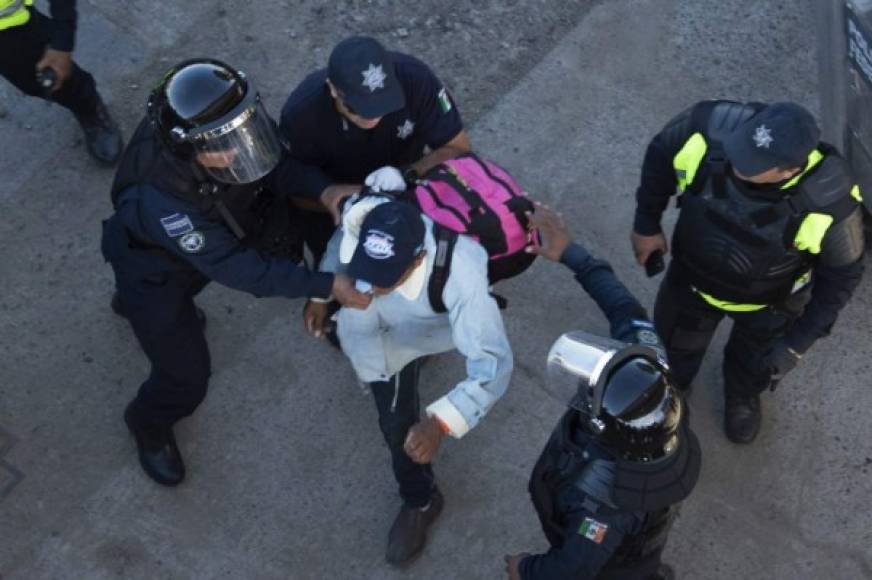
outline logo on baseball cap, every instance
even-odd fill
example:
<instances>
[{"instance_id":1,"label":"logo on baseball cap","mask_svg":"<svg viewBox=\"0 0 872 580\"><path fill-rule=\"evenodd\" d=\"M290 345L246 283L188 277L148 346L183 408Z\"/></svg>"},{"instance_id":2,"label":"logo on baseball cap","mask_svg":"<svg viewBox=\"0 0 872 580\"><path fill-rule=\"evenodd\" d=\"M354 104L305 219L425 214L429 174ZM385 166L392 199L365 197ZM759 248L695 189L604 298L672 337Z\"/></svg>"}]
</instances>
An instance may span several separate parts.
<instances>
[{"instance_id":1,"label":"logo on baseball cap","mask_svg":"<svg viewBox=\"0 0 872 580\"><path fill-rule=\"evenodd\" d=\"M350 37L337 44L330 55L328 63L328 78L340 94L342 99L353 112L365 118L377 118L405 107L405 95L395 73L394 65L390 55L378 41L370 37Z\"/></svg>"},{"instance_id":2,"label":"logo on baseball cap","mask_svg":"<svg viewBox=\"0 0 872 580\"><path fill-rule=\"evenodd\" d=\"M412 205L402 202L392 201L378 205L367 214L362 223L358 243L347 269L348 275L380 288L391 288L397 283L423 249L425 228L419 212Z\"/></svg>"}]
</instances>

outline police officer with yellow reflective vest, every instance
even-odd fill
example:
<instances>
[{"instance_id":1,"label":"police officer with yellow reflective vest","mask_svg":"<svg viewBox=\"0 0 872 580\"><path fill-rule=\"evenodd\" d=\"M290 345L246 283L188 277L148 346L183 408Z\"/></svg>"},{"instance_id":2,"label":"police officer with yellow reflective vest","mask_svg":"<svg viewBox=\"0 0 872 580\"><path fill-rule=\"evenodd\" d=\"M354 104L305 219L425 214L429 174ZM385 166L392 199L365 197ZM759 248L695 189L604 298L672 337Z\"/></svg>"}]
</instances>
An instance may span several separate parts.
<instances>
[{"instance_id":1,"label":"police officer with yellow reflective vest","mask_svg":"<svg viewBox=\"0 0 872 580\"><path fill-rule=\"evenodd\" d=\"M775 386L795 366L816 340L827 335L862 277L863 236L860 192L846 162L833 147L819 141L820 130L810 112L793 103L764 104L709 101L696 104L672 120L652 141L647 149L638 190L632 242L638 263L649 265L668 250L660 225L661 217L677 185L679 214L672 238L672 260L659 291L655 308L655 325L666 346L675 382L687 392L719 322L728 315L734 322L723 358L726 436L733 442L749 444L757 437L761 422L760 393Z\"/></svg>"},{"instance_id":2,"label":"police officer with yellow reflective vest","mask_svg":"<svg viewBox=\"0 0 872 580\"><path fill-rule=\"evenodd\" d=\"M77 18L75 0L50 0L51 19L33 8L33 0L0 0L0 74L27 95L36 96L58 103L71 111L83 129L87 150L99 163L111 165L118 161L123 146L121 134L97 90L93 77L72 60Z\"/></svg>"},{"instance_id":3,"label":"police officer with yellow reflective vest","mask_svg":"<svg viewBox=\"0 0 872 580\"><path fill-rule=\"evenodd\" d=\"M310 271L301 264L302 242L295 229L290 205L283 201L289 175L306 170L285 156L274 121L269 117L252 82L244 74L219 61L198 59L180 63L167 72L150 96L147 116L142 120L123 156L111 191L115 213L104 223L102 251L114 270L117 292L111 304L114 311L128 320L152 367L123 416L136 441L141 465L149 477L166 486L181 483L186 470L173 433L173 424L194 411L206 395L210 373L210 356L204 333L205 318L192 299L212 280L256 296L333 297L345 305L364 309L371 298L354 290L351 280L344 276Z\"/></svg>"}]
</instances>

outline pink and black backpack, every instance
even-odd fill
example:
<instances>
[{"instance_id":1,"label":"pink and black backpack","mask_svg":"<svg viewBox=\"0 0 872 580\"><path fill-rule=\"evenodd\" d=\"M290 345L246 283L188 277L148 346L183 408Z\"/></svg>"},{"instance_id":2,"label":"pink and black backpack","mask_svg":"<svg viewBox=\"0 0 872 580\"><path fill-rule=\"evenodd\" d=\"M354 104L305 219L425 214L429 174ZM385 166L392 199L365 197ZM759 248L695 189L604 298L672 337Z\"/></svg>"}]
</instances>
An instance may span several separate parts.
<instances>
[{"instance_id":1,"label":"pink and black backpack","mask_svg":"<svg viewBox=\"0 0 872 580\"><path fill-rule=\"evenodd\" d=\"M429 170L406 195L429 217L436 223L435 233L437 245L436 260L428 288L430 303L436 312L446 312L441 293L450 273L451 257L458 233L475 238L485 249L489 257L488 277L491 284L520 274L532 264L536 255L526 253L525 249L537 234L529 229L526 213L534 211L534 205L520 186L506 171L496 164L471 153L446 161ZM496 296L501 307L505 307L505 300Z\"/></svg>"}]
</instances>

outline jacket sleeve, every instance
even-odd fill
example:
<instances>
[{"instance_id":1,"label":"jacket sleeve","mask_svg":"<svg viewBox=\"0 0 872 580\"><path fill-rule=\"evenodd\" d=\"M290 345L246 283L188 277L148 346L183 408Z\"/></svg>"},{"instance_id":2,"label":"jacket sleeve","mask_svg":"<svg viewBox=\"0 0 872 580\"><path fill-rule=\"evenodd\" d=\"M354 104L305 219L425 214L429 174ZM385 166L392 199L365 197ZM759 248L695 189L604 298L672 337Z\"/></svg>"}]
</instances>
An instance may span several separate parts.
<instances>
[{"instance_id":1,"label":"jacket sleeve","mask_svg":"<svg viewBox=\"0 0 872 580\"><path fill-rule=\"evenodd\" d=\"M57 50L65 52L72 52L74 48L77 23L76 0L50 0L50 5L51 19L49 25L49 43L51 47Z\"/></svg>"},{"instance_id":2,"label":"jacket sleeve","mask_svg":"<svg viewBox=\"0 0 872 580\"><path fill-rule=\"evenodd\" d=\"M814 266L814 279L810 301L801 315L790 328L785 339L786 344L799 353L805 353L816 340L828 335L840 312L850 299L861 280L864 270L863 254L864 250L864 238L861 208L857 208L853 213L843 220L831 226L822 243L821 252Z\"/></svg>"},{"instance_id":3,"label":"jacket sleeve","mask_svg":"<svg viewBox=\"0 0 872 580\"><path fill-rule=\"evenodd\" d=\"M209 278L227 286L259 296L281 296L292 298L308 296L325 297L331 293L333 275L327 273L309 272L306 267L285 259L275 258L243 245L225 224L208 219L194 210L192 206L148 186L140 186L148 189L138 201L138 224L133 225L142 231L143 237L164 248L174 256L187 262Z\"/></svg>"},{"instance_id":4,"label":"jacket sleeve","mask_svg":"<svg viewBox=\"0 0 872 580\"><path fill-rule=\"evenodd\" d=\"M455 347L466 359L466 378L459 382L450 392L427 407L427 416L435 416L446 426L453 437L459 438L475 427L506 391L513 367L512 353L497 304L488 290L486 255L485 250L476 244L461 244L465 241L462 237L456 245L452 260L451 271L443 293L443 300L447 309Z\"/></svg>"},{"instance_id":5,"label":"jacket sleeve","mask_svg":"<svg viewBox=\"0 0 872 580\"><path fill-rule=\"evenodd\" d=\"M283 159L277 171L276 179L281 182L282 191L290 191L289 195L317 200L326 187L334 184L334 180L322 169L327 163L327 156L312 139L306 137L313 130L305 125L309 120L302 117L294 102L290 97L282 110L279 128L280 132L287 145L289 152Z\"/></svg>"},{"instance_id":6,"label":"jacket sleeve","mask_svg":"<svg viewBox=\"0 0 872 580\"><path fill-rule=\"evenodd\" d=\"M612 337L624 341L636 341L633 332L634 322L648 322L647 313L638 301L614 273L608 261L593 258L584 247L577 243L571 243L561 257L561 262L574 272L576 279L595 302L609 321Z\"/></svg>"},{"instance_id":7,"label":"jacket sleeve","mask_svg":"<svg viewBox=\"0 0 872 580\"><path fill-rule=\"evenodd\" d=\"M559 547L552 547L545 553L526 557L520 562L519 569L522 580L561 580L570 578L580 580L592 580L598 577L600 571L621 544L627 534L633 532L638 523L632 514L617 512L606 514L594 514L580 507L567 515L567 525L565 529L565 542Z\"/></svg>"},{"instance_id":8,"label":"jacket sleeve","mask_svg":"<svg viewBox=\"0 0 872 580\"><path fill-rule=\"evenodd\" d=\"M318 201L323 190L334 182L317 166L308 164L285 150L278 166L272 171L267 180L271 190L285 196L305 198Z\"/></svg>"},{"instance_id":9,"label":"jacket sleeve","mask_svg":"<svg viewBox=\"0 0 872 580\"><path fill-rule=\"evenodd\" d=\"M670 121L653 139L648 146L642 167L640 183L636 193L637 205L634 220L634 232L647 236L661 233L660 221L671 196L676 193L677 179L673 166L673 159L693 133L692 114L698 104L686 110Z\"/></svg>"}]
</instances>

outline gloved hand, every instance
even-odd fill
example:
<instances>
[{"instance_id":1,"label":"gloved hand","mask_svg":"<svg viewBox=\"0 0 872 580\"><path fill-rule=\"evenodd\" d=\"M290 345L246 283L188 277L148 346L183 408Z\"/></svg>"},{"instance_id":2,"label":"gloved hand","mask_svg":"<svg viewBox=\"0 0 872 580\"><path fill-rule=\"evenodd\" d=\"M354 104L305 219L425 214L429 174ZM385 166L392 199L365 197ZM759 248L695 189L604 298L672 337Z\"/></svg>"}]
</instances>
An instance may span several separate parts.
<instances>
[{"instance_id":1,"label":"gloved hand","mask_svg":"<svg viewBox=\"0 0 872 580\"><path fill-rule=\"evenodd\" d=\"M771 370L771 380L775 383L783 379L789 372L795 368L801 359L801 355L788 346L783 340L779 340L767 355L764 362Z\"/></svg>"},{"instance_id":2,"label":"gloved hand","mask_svg":"<svg viewBox=\"0 0 872 580\"><path fill-rule=\"evenodd\" d=\"M400 170L392 166L384 166L374 171L367 176L364 183L374 192L399 192L406 190L406 183Z\"/></svg>"}]
</instances>

